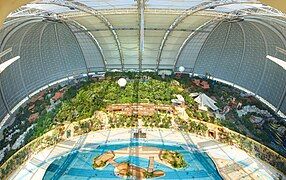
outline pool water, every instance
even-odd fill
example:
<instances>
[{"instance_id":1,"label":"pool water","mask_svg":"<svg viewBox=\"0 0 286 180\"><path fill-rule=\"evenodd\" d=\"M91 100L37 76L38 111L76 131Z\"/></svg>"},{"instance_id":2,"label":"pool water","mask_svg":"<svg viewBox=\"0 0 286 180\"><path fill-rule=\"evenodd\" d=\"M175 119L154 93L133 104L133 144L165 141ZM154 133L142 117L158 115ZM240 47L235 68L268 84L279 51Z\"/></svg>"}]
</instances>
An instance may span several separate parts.
<instances>
[{"instance_id":1,"label":"pool water","mask_svg":"<svg viewBox=\"0 0 286 180\"><path fill-rule=\"evenodd\" d=\"M85 145L83 149L94 149L92 150L76 150L71 152L66 155L60 157L53 161L48 168L43 178L44 180L53 179L59 179L66 180L75 179L79 180L84 179L121 179L114 174L114 167L110 164L101 170L96 170L92 168L93 158L101 154L110 150L115 150L124 148L128 147L141 146L155 147L157 148L170 150L180 152L183 156L188 165L186 168L176 170L168 167L162 164L155 162L155 170L162 170L165 172L165 176L155 179L222 179L217 170L213 162L206 153L197 151L188 151L185 145L181 145L176 143L168 142L149 142L129 141L120 142L110 142L104 145L96 144L91 144ZM130 163L143 168L147 168L149 160L148 159L132 156L126 156L114 159L117 163L129 161Z\"/></svg>"}]
</instances>

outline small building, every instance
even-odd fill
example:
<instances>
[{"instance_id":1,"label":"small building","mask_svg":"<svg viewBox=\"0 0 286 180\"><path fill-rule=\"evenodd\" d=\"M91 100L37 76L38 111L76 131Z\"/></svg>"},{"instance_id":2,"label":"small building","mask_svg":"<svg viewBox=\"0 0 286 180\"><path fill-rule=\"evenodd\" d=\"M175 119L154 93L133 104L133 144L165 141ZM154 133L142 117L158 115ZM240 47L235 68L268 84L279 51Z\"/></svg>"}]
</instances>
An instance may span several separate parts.
<instances>
[{"instance_id":1,"label":"small building","mask_svg":"<svg viewBox=\"0 0 286 180\"><path fill-rule=\"evenodd\" d=\"M34 107L35 109L35 104L34 103L30 105L28 109L29 111L33 111Z\"/></svg>"},{"instance_id":2,"label":"small building","mask_svg":"<svg viewBox=\"0 0 286 180\"><path fill-rule=\"evenodd\" d=\"M194 98L200 95L200 93L196 92L192 93L191 92L189 96L193 98Z\"/></svg>"},{"instance_id":3,"label":"small building","mask_svg":"<svg viewBox=\"0 0 286 180\"><path fill-rule=\"evenodd\" d=\"M171 99L172 104L176 106L179 105L181 105L181 102L177 99Z\"/></svg>"},{"instance_id":4,"label":"small building","mask_svg":"<svg viewBox=\"0 0 286 180\"><path fill-rule=\"evenodd\" d=\"M277 128L277 131L280 136L282 136L286 135L286 127L284 126L279 126L281 127Z\"/></svg>"},{"instance_id":5,"label":"small building","mask_svg":"<svg viewBox=\"0 0 286 180\"><path fill-rule=\"evenodd\" d=\"M41 91L38 96L38 100L43 100L46 92L45 91Z\"/></svg>"},{"instance_id":6,"label":"small building","mask_svg":"<svg viewBox=\"0 0 286 180\"><path fill-rule=\"evenodd\" d=\"M118 113L123 114L129 116L136 115L141 117L144 116L151 116L155 114L158 111L169 113L173 113L174 112L171 106L165 105L161 105L149 104L141 103L137 104L135 103L133 104L115 104L107 106L106 110L110 113Z\"/></svg>"},{"instance_id":7,"label":"small building","mask_svg":"<svg viewBox=\"0 0 286 180\"><path fill-rule=\"evenodd\" d=\"M66 89L64 88L61 89L57 92L55 94L52 98L53 101L55 102L62 98L64 94Z\"/></svg>"},{"instance_id":8,"label":"small building","mask_svg":"<svg viewBox=\"0 0 286 180\"><path fill-rule=\"evenodd\" d=\"M181 103L185 103L185 100L183 96L179 94L175 96L177 97L177 98Z\"/></svg>"},{"instance_id":9,"label":"small building","mask_svg":"<svg viewBox=\"0 0 286 180\"><path fill-rule=\"evenodd\" d=\"M203 89L208 90L210 87L209 83L206 81L198 79L194 79L193 81L192 79L192 83L199 87L201 87Z\"/></svg>"},{"instance_id":10,"label":"small building","mask_svg":"<svg viewBox=\"0 0 286 180\"><path fill-rule=\"evenodd\" d=\"M63 92L56 92L54 96L53 95L52 100L57 101L63 97Z\"/></svg>"},{"instance_id":11,"label":"small building","mask_svg":"<svg viewBox=\"0 0 286 180\"><path fill-rule=\"evenodd\" d=\"M31 96L30 103L35 103L37 100L41 100L39 101L44 100L45 92L46 91L40 91L40 92L32 97Z\"/></svg>"},{"instance_id":12,"label":"small building","mask_svg":"<svg viewBox=\"0 0 286 180\"><path fill-rule=\"evenodd\" d=\"M38 118L39 117L39 113L34 113L33 115L32 113L28 119L29 122L31 123L35 122Z\"/></svg>"},{"instance_id":13,"label":"small building","mask_svg":"<svg viewBox=\"0 0 286 180\"><path fill-rule=\"evenodd\" d=\"M179 94L177 95L176 96L177 99L171 99L171 102L174 103L172 104L176 106L177 105L181 105L185 104L185 100L183 96Z\"/></svg>"},{"instance_id":14,"label":"small building","mask_svg":"<svg viewBox=\"0 0 286 180\"><path fill-rule=\"evenodd\" d=\"M141 128L140 130L139 128L138 132L134 132L133 137L138 139L139 138L146 138L146 136L147 134L142 132Z\"/></svg>"},{"instance_id":15,"label":"small building","mask_svg":"<svg viewBox=\"0 0 286 180\"><path fill-rule=\"evenodd\" d=\"M103 74L98 74L92 73L94 74L90 74L92 80L96 81L100 81L105 79L105 74L101 73Z\"/></svg>"},{"instance_id":16,"label":"small building","mask_svg":"<svg viewBox=\"0 0 286 180\"><path fill-rule=\"evenodd\" d=\"M210 88L210 86L208 82L206 81L201 81L201 87L206 90Z\"/></svg>"},{"instance_id":17,"label":"small building","mask_svg":"<svg viewBox=\"0 0 286 180\"><path fill-rule=\"evenodd\" d=\"M255 116L252 115L250 118L251 124L252 122L255 126L260 127L264 124L265 120L263 118Z\"/></svg>"}]
</instances>

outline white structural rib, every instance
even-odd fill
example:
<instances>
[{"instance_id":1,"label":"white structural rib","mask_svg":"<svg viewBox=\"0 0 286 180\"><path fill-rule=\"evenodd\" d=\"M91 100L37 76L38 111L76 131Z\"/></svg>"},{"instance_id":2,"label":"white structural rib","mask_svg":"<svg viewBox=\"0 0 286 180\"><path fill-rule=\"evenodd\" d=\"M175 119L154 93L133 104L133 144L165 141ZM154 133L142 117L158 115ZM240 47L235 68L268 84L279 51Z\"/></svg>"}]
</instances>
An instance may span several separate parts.
<instances>
[{"instance_id":1,"label":"white structural rib","mask_svg":"<svg viewBox=\"0 0 286 180\"><path fill-rule=\"evenodd\" d=\"M0 53L0 58L6 55L7 54L12 51L12 48L9 48L4 51Z\"/></svg>"},{"instance_id":2,"label":"white structural rib","mask_svg":"<svg viewBox=\"0 0 286 180\"><path fill-rule=\"evenodd\" d=\"M268 55L267 54L266 58L272 61L280 66L285 70L286 70L286 62L275 57Z\"/></svg>"},{"instance_id":3,"label":"white structural rib","mask_svg":"<svg viewBox=\"0 0 286 180\"><path fill-rule=\"evenodd\" d=\"M100 20L107 26L109 30L112 34L114 38L119 54L121 64L122 68L121 68L123 71L124 67L124 59L123 52L120 41L118 35L110 21L102 14L97 10L96 10L77 1L69 0L71 1L64 1L54 0L50 2L37 2L37 4L52 4L64 7L73 8L78 10L79 11L84 12L88 14L90 14L96 17Z\"/></svg>"},{"instance_id":4,"label":"white structural rib","mask_svg":"<svg viewBox=\"0 0 286 180\"><path fill-rule=\"evenodd\" d=\"M157 57L157 65L156 67L157 71L160 65L162 53L168 38L170 35L172 31L174 31L177 26L185 19L189 16L190 16L201 11L206 10L210 8L214 9L214 8L228 5L237 4L260 4L256 1L245 1L229 0L226 0L222 1L210 1L202 2L202 3L185 10L182 14L179 15L169 27L165 33L160 45ZM233 16L235 17L237 15L229 14L230 17Z\"/></svg>"},{"instance_id":5,"label":"white structural rib","mask_svg":"<svg viewBox=\"0 0 286 180\"><path fill-rule=\"evenodd\" d=\"M276 51L277 51L285 55L286 55L286 50L278 47L276 47Z\"/></svg>"},{"instance_id":6,"label":"white structural rib","mask_svg":"<svg viewBox=\"0 0 286 180\"><path fill-rule=\"evenodd\" d=\"M4 62L5 63L0 64L0 73L1 73L9 66L17 60L20 59L20 56L17 56L13 58Z\"/></svg>"}]
</instances>

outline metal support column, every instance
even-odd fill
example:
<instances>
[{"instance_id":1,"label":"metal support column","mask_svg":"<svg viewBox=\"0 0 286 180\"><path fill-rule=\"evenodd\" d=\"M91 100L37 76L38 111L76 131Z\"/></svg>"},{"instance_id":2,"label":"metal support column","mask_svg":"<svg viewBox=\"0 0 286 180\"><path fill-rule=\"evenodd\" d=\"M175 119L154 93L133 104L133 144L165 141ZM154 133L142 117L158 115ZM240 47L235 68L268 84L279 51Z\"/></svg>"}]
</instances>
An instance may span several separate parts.
<instances>
[{"instance_id":1,"label":"metal support column","mask_svg":"<svg viewBox=\"0 0 286 180\"><path fill-rule=\"evenodd\" d=\"M140 33L139 40L139 70L141 73L142 67L143 54L144 48L144 29L145 25L144 18L145 0L137 0L138 7L139 23L139 35Z\"/></svg>"}]
</instances>

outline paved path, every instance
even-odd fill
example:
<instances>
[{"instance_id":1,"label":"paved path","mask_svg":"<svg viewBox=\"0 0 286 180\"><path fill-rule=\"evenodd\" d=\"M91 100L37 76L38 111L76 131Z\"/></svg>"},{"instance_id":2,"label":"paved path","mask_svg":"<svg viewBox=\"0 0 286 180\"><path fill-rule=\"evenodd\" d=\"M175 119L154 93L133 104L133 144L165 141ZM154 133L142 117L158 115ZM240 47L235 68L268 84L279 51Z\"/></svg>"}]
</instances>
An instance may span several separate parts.
<instances>
[{"instance_id":1,"label":"paved path","mask_svg":"<svg viewBox=\"0 0 286 180\"><path fill-rule=\"evenodd\" d=\"M117 167L119 164L118 163L113 160L115 159L111 159L108 161L112 166Z\"/></svg>"}]
</instances>

